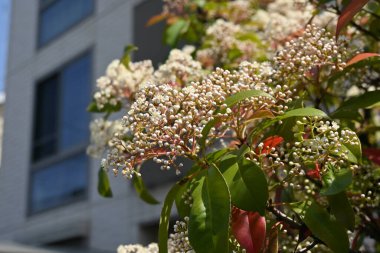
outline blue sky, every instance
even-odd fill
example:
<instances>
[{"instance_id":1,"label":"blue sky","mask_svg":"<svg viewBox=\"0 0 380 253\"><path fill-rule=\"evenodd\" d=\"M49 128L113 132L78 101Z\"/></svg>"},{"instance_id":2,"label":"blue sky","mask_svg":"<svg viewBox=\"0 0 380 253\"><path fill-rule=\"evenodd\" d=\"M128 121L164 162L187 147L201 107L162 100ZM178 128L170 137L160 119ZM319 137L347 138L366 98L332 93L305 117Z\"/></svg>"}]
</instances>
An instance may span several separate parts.
<instances>
[{"instance_id":1,"label":"blue sky","mask_svg":"<svg viewBox=\"0 0 380 253\"><path fill-rule=\"evenodd\" d=\"M10 1L12 0L0 0L0 91L4 91L6 60L8 44L9 23L10 9Z\"/></svg>"}]
</instances>

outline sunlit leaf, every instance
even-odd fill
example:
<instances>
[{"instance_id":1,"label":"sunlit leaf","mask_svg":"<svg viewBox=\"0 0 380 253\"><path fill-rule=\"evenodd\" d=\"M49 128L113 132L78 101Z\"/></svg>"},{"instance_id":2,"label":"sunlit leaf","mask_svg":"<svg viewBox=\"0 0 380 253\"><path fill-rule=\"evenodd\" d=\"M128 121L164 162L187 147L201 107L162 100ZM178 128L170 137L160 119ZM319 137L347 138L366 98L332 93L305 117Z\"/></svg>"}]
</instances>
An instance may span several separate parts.
<instances>
[{"instance_id":1,"label":"sunlit leaf","mask_svg":"<svg viewBox=\"0 0 380 253\"><path fill-rule=\"evenodd\" d=\"M343 27L347 25L358 12L367 4L369 0L352 0L345 8L339 16L336 28L336 38L339 35Z\"/></svg>"},{"instance_id":2,"label":"sunlit leaf","mask_svg":"<svg viewBox=\"0 0 380 253\"><path fill-rule=\"evenodd\" d=\"M182 185L176 183L170 190L166 196L163 207L161 213L159 224L159 232L158 239L159 253L167 253L168 251L168 237L169 225L171 210L177 194L180 189L181 189Z\"/></svg>"},{"instance_id":3,"label":"sunlit leaf","mask_svg":"<svg viewBox=\"0 0 380 253\"><path fill-rule=\"evenodd\" d=\"M178 41L181 34L184 34L187 30L189 26L190 22L188 20L182 19L178 19L172 24L168 26L165 32L165 43L173 47Z\"/></svg>"},{"instance_id":4,"label":"sunlit leaf","mask_svg":"<svg viewBox=\"0 0 380 253\"><path fill-rule=\"evenodd\" d=\"M190 213L189 226L189 239L192 246L197 253L228 253L229 224L230 210L230 196L228 187L221 173L216 167L213 166L208 169L204 176L200 177L198 184L192 193L193 198L193 202Z\"/></svg>"},{"instance_id":5,"label":"sunlit leaf","mask_svg":"<svg viewBox=\"0 0 380 253\"><path fill-rule=\"evenodd\" d=\"M129 65L131 61L131 54L134 50L135 51L139 49L135 46L133 45L129 45L127 46L126 46L124 50L124 54L122 58L121 59L121 63L128 69L129 69Z\"/></svg>"},{"instance_id":6,"label":"sunlit leaf","mask_svg":"<svg viewBox=\"0 0 380 253\"><path fill-rule=\"evenodd\" d=\"M346 65L347 66L351 65L363 60L367 59L371 57L377 57L375 56L379 57L380 55L380 54L376 53L361 53L356 55L348 61Z\"/></svg>"}]
</instances>

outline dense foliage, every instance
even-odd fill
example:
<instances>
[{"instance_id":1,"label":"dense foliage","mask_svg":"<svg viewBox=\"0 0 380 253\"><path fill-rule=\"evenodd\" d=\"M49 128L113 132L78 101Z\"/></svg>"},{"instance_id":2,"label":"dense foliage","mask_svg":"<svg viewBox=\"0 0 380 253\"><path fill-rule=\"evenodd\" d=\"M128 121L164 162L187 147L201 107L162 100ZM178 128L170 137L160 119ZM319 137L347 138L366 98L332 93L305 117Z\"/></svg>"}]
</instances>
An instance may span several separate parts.
<instances>
[{"instance_id":1,"label":"dense foliage","mask_svg":"<svg viewBox=\"0 0 380 253\"><path fill-rule=\"evenodd\" d=\"M100 157L104 156L99 174L99 193L107 197L112 196L106 171L110 170L131 179L140 197L151 205L159 203L148 192L141 177L144 172L141 168L143 162L151 159L160 165L162 170L176 170L179 181L173 185L163 204L159 232L159 252L247 252L251 253L298 252L378 252L380 248L379 190L380 182L380 148L379 131L380 77L379 43L380 33L380 1L340 1L238 0L234 1L210 0L164 0L164 11L147 21L147 26L166 21L165 42L174 47L180 42L189 44L182 49L173 49L165 62L155 70L151 61L132 62L130 56L135 47L128 46L123 57L112 62L107 69L106 74L97 81L98 89L88 111L104 115L91 122L92 142L87 151L92 155ZM175 224L174 233L168 238L169 220L173 204L182 219ZM184 171L183 164L176 161L180 156L193 161L193 166ZM140 252L137 246L121 246L118 252ZM122 112L123 118L110 120L109 115ZM151 245L143 252L157 252L157 247Z\"/></svg>"}]
</instances>

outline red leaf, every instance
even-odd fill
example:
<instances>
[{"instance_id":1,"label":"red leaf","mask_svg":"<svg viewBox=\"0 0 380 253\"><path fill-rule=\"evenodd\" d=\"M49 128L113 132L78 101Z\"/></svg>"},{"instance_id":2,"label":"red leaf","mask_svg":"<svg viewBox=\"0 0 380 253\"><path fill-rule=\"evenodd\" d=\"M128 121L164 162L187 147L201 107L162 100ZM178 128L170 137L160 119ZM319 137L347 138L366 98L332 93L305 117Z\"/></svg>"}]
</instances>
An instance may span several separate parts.
<instances>
[{"instance_id":1,"label":"red leaf","mask_svg":"<svg viewBox=\"0 0 380 253\"><path fill-rule=\"evenodd\" d=\"M245 249L247 253L259 253L264 245L266 234L266 222L265 217L261 216L256 212L245 211L235 207L233 207L231 223L232 223L232 232L234 236L241 246Z\"/></svg>"},{"instance_id":2,"label":"red leaf","mask_svg":"<svg viewBox=\"0 0 380 253\"><path fill-rule=\"evenodd\" d=\"M269 154L272 148L277 146L283 142L285 140L280 136L273 136L269 137L263 141L263 147L261 151L262 154ZM258 148L256 148L256 153L260 153L260 149Z\"/></svg>"},{"instance_id":3,"label":"red leaf","mask_svg":"<svg viewBox=\"0 0 380 253\"><path fill-rule=\"evenodd\" d=\"M168 17L168 13L162 13L158 14L152 17L147 21L146 25L147 27L155 24L160 22Z\"/></svg>"},{"instance_id":4,"label":"red leaf","mask_svg":"<svg viewBox=\"0 0 380 253\"><path fill-rule=\"evenodd\" d=\"M363 150L363 152L368 159L374 163L378 165L380 165L380 149L374 148L367 148Z\"/></svg>"},{"instance_id":5,"label":"red leaf","mask_svg":"<svg viewBox=\"0 0 380 253\"><path fill-rule=\"evenodd\" d=\"M347 62L346 66L348 66L363 60L369 58L369 57L373 57L377 56L380 57L380 54L374 53L361 53L355 56Z\"/></svg>"},{"instance_id":6,"label":"red leaf","mask_svg":"<svg viewBox=\"0 0 380 253\"><path fill-rule=\"evenodd\" d=\"M315 179L321 180L320 170L319 165L317 162L315 165L315 169L307 171L306 173L307 175L308 176Z\"/></svg>"},{"instance_id":7,"label":"red leaf","mask_svg":"<svg viewBox=\"0 0 380 253\"><path fill-rule=\"evenodd\" d=\"M347 6L342 12L338 19L338 20L336 28L336 36L337 38L339 34L344 26L346 26L351 20L362 8L365 5L370 1L368 0L351 0L351 1Z\"/></svg>"}]
</instances>

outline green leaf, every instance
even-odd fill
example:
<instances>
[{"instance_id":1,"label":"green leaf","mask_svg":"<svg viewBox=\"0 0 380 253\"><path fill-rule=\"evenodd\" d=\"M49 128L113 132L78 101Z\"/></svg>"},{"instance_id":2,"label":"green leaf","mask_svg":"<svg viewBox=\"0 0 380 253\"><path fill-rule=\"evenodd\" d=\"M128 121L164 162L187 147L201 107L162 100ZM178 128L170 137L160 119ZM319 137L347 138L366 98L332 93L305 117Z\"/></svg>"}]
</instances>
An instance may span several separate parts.
<instances>
[{"instance_id":1,"label":"green leaf","mask_svg":"<svg viewBox=\"0 0 380 253\"><path fill-rule=\"evenodd\" d=\"M172 47L178 42L180 35L186 33L187 30L191 21L183 19L178 19L176 22L167 27L167 28L165 31L165 35L164 40L166 44L172 46Z\"/></svg>"},{"instance_id":2,"label":"green leaf","mask_svg":"<svg viewBox=\"0 0 380 253\"><path fill-rule=\"evenodd\" d=\"M346 153L347 155L347 160L352 163L358 163L358 159L357 158L348 147L344 144L342 144L341 148L342 152Z\"/></svg>"},{"instance_id":3,"label":"green leaf","mask_svg":"<svg viewBox=\"0 0 380 253\"><path fill-rule=\"evenodd\" d=\"M176 183L170 190L166 196L163 207L161 213L159 225L159 232L158 239L159 253L167 253L168 251L168 242L167 244L168 238L169 225L171 210L176 196L179 190L181 189L182 185Z\"/></svg>"},{"instance_id":4,"label":"green leaf","mask_svg":"<svg viewBox=\"0 0 380 253\"><path fill-rule=\"evenodd\" d=\"M186 203L185 202L185 198L184 200L183 196L190 187L190 181L188 181L183 185L185 186L181 187L177 194L175 198L175 202L179 216L183 218L186 217L188 217L190 214L190 204Z\"/></svg>"},{"instance_id":5,"label":"green leaf","mask_svg":"<svg viewBox=\"0 0 380 253\"><path fill-rule=\"evenodd\" d=\"M318 109L310 107L306 107L304 108L299 108L285 112L284 114L278 117L280 120L292 117L317 117L328 118L327 114L324 112Z\"/></svg>"},{"instance_id":6,"label":"green leaf","mask_svg":"<svg viewBox=\"0 0 380 253\"><path fill-rule=\"evenodd\" d=\"M327 114L322 111L321 110L309 107L305 107L307 108L299 108L288 111L281 115L276 117L276 118L263 121L256 126L253 131L249 134L248 139L249 143L253 143L252 142L257 135L274 124L281 120L282 120L294 117L316 117L314 116L325 118L329 118Z\"/></svg>"},{"instance_id":7,"label":"green leaf","mask_svg":"<svg viewBox=\"0 0 380 253\"><path fill-rule=\"evenodd\" d=\"M230 209L231 207L229 191L226 183L221 173L216 167L213 166L199 179L198 183L193 192L193 202L190 213L189 226L189 240L196 253L228 253L229 225Z\"/></svg>"},{"instance_id":8,"label":"green leaf","mask_svg":"<svg viewBox=\"0 0 380 253\"><path fill-rule=\"evenodd\" d=\"M336 253L345 253L349 252L349 242L347 233L344 227L338 222L330 218L330 216L326 210L315 202L313 202L306 212L303 220L312 233L326 244L330 249Z\"/></svg>"},{"instance_id":9,"label":"green leaf","mask_svg":"<svg viewBox=\"0 0 380 253\"><path fill-rule=\"evenodd\" d=\"M244 54L237 48L232 48L232 49L228 51L227 56L228 60L232 62L233 61L242 56Z\"/></svg>"},{"instance_id":10,"label":"green leaf","mask_svg":"<svg viewBox=\"0 0 380 253\"><path fill-rule=\"evenodd\" d=\"M122 104L119 102L115 105L106 104L102 109L99 109L95 101L92 101L87 108L88 113L89 112L98 113L111 113L120 111L122 107Z\"/></svg>"},{"instance_id":11,"label":"green leaf","mask_svg":"<svg viewBox=\"0 0 380 253\"><path fill-rule=\"evenodd\" d=\"M263 171L253 162L243 158L239 162L237 156L231 156L230 158L221 162L220 166L229 187L231 193L232 203L239 208L248 211L258 212L263 216L265 213L265 209L268 197L268 185Z\"/></svg>"},{"instance_id":12,"label":"green leaf","mask_svg":"<svg viewBox=\"0 0 380 253\"><path fill-rule=\"evenodd\" d=\"M124 54L122 58L121 59L121 63L128 69L129 69L129 65L131 61L131 57L130 54L134 51L138 50L139 49L135 46L133 45L130 45L126 46L124 50Z\"/></svg>"},{"instance_id":13,"label":"green leaf","mask_svg":"<svg viewBox=\"0 0 380 253\"><path fill-rule=\"evenodd\" d=\"M341 192L336 194L328 196L328 201L330 206L331 212L335 217L337 221L341 223L344 227L353 231L355 226L355 215L353 210L350 204L345 192Z\"/></svg>"},{"instance_id":14,"label":"green leaf","mask_svg":"<svg viewBox=\"0 0 380 253\"><path fill-rule=\"evenodd\" d=\"M101 196L109 198L113 196L108 176L105 170L101 167L99 170L98 175L98 192Z\"/></svg>"},{"instance_id":15,"label":"green leaf","mask_svg":"<svg viewBox=\"0 0 380 253\"><path fill-rule=\"evenodd\" d=\"M327 172L322 178L323 183L323 187L320 193L325 196L334 195L343 191L352 183L352 174L351 170L347 169L342 169L335 173L333 168L330 164Z\"/></svg>"},{"instance_id":16,"label":"green leaf","mask_svg":"<svg viewBox=\"0 0 380 253\"><path fill-rule=\"evenodd\" d=\"M252 97L258 96L262 96L272 98L270 95L260 90L245 90L247 91L242 91L232 95L225 100L224 102L229 108L245 99ZM202 136L200 140L199 141L200 147L201 145L201 150L205 150L205 143L209 133L211 129L218 121L217 119L213 120L212 120L206 124L202 131ZM215 110L214 115L220 112L225 112L225 110L219 111L221 110Z\"/></svg>"},{"instance_id":17,"label":"green leaf","mask_svg":"<svg viewBox=\"0 0 380 253\"><path fill-rule=\"evenodd\" d=\"M333 118L339 118L343 119L345 118L349 118L356 119L349 116L352 115L357 115L357 110L363 108L368 108L373 106L380 102L380 90L375 90L377 91L373 91L367 92L361 95L347 100L347 101L343 102L341 106L335 111L331 114L332 119Z\"/></svg>"},{"instance_id":18,"label":"green leaf","mask_svg":"<svg viewBox=\"0 0 380 253\"><path fill-rule=\"evenodd\" d=\"M141 177L139 176L134 176L132 180L133 185L139 197L144 201L149 204L158 204L159 202L150 194L146 188L144 183Z\"/></svg>"}]
</instances>

